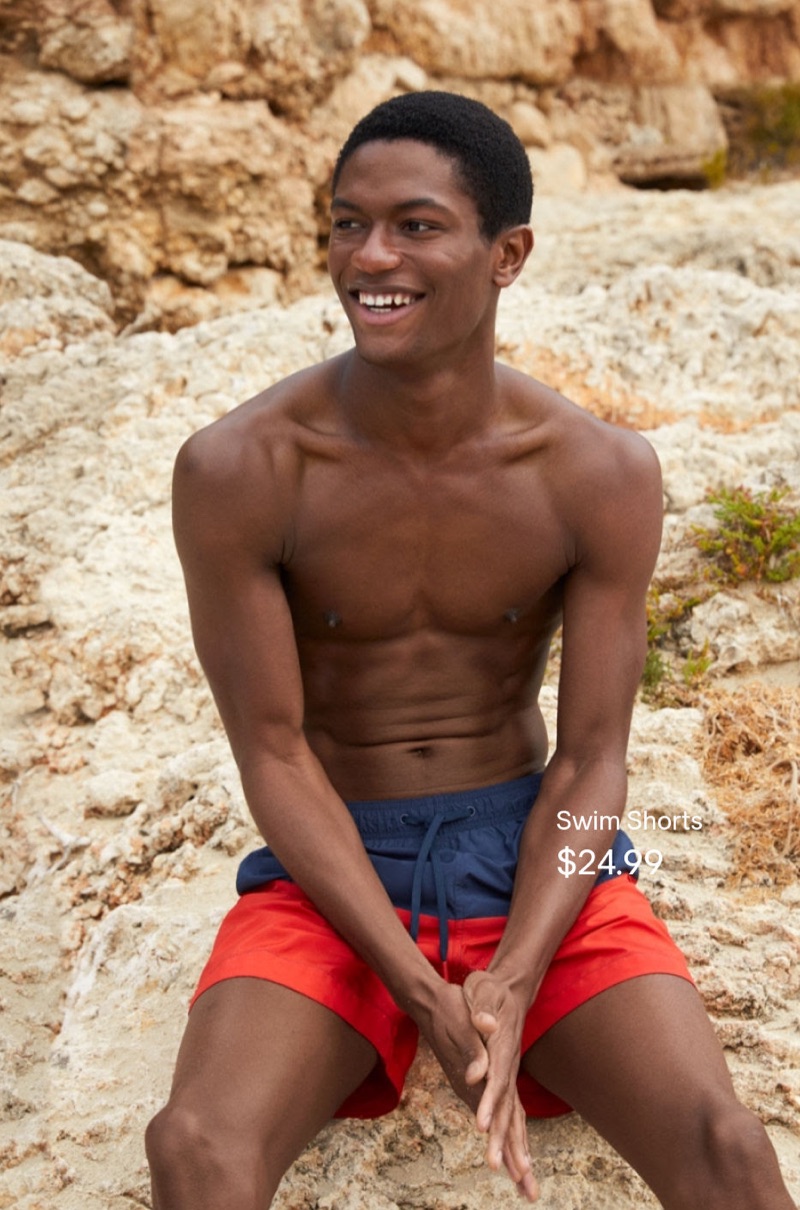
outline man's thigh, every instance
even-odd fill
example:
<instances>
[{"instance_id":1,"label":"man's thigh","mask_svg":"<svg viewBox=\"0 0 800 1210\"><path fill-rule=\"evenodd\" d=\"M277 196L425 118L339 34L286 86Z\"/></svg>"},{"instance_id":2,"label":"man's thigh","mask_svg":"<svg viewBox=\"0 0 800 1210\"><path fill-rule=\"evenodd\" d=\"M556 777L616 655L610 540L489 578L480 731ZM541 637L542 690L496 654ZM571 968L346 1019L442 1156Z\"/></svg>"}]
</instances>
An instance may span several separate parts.
<instances>
[{"instance_id":1,"label":"man's thigh","mask_svg":"<svg viewBox=\"0 0 800 1210\"><path fill-rule=\"evenodd\" d=\"M650 974L627 980L593 997L553 1026L525 1054L521 1065L535 1080L576 1109L657 1191L671 1177L670 1169L696 1146L701 1123L710 1108L735 1103L735 1094L722 1051L697 991L687 980L671 975Z\"/></svg>"},{"instance_id":2,"label":"man's thigh","mask_svg":"<svg viewBox=\"0 0 800 1210\"><path fill-rule=\"evenodd\" d=\"M375 1048L336 1014L302 994L262 979L234 977L215 984L194 1003L178 1056L169 1102L201 1117L208 1132L228 1139L244 1151L268 1144L273 1160L284 1170L368 1075L376 1062Z\"/></svg>"}]
</instances>

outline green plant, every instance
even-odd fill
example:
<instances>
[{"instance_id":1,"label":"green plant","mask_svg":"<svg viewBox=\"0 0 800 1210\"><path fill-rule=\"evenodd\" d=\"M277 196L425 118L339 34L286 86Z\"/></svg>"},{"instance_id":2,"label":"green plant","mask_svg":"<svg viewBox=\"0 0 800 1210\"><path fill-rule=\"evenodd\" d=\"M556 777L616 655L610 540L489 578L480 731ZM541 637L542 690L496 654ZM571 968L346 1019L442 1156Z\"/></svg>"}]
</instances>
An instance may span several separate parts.
<instances>
[{"instance_id":1,"label":"green plant","mask_svg":"<svg viewBox=\"0 0 800 1210\"><path fill-rule=\"evenodd\" d=\"M794 83L772 88L766 87L755 90L753 98L754 104L749 134L754 147L760 156L788 164L796 162L800 148L800 87Z\"/></svg>"},{"instance_id":2,"label":"green plant","mask_svg":"<svg viewBox=\"0 0 800 1210\"><path fill-rule=\"evenodd\" d=\"M726 583L749 581L783 582L800 574L800 512L792 512L779 506L788 493L786 488L754 493L743 486L731 490L723 489L707 495L706 500L715 505L714 514L718 524L716 529L694 526L696 546L710 560L710 575Z\"/></svg>"},{"instance_id":3,"label":"green plant","mask_svg":"<svg viewBox=\"0 0 800 1210\"><path fill-rule=\"evenodd\" d=\"M661 651L654 647L648 647L642 677L642 685L646 696L656 691L659 687L667 674L667 667Z\"/></svg>"},{"instance_id":4,"label":"green plant","mask_svg":"<svg viewBox=\"0 0 800 1210\"><path fill-rule=\"evenodd\" d=\"M726 181L728 173L728 154L726 148L722 148L701 165L701 169L709 188L714 189L720 188Z\"/></svg>"},{"instance_id":5,"label":"green plant","mask_svg":"<svg viewBox=\"0 0 800 1210\"><path fill-rule=\"evenodd\" d=\"M736 177L756 173L767 181L776 173L794 172L800 160L800 84L795 82L779 85L764 85L752 87L737 87L720 94L719 99L728 138L727 175Z\"/></svg>"},{"instance_id":6,"label":"green plant","mask_svg":"<svg viewBox=\"0 0 800 1210\"><path fill-rule=\"evenodd\" d=\"M666 704L681 697L673 669L674 660L668 659L667 648L674 652L684 644L686 638L680 634L680 624L687 619L693 610L708 594L685 597L654 583L649 588L646 604L647 630L647 650L641 682L644 700ZM705 648L698 656L695 652L688 657L683 668L683 683L694 689L712 661Z\"/></svg>"},{"instance_id":7,"label":"green plant","mask_svg":"<svg viewBox=\"0 0 800 1210\"><path fill-rule=\"evenodd\" d=\"M713 662L713 657L710 653L707 639L700 652L692 652L685 659L682 672L684 683L690 687L696 687L703 679L706 673Z\"/></svg>"}]
</instances>

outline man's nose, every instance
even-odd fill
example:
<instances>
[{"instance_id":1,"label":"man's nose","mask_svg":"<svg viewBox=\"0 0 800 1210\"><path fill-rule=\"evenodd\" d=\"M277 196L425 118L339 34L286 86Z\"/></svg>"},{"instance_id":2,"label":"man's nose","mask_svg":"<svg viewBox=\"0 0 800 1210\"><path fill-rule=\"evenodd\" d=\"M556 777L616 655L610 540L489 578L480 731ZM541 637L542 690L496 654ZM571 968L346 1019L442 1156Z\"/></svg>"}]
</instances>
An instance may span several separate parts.
<instances>
[{"instance_id":1,"label":"man's nose","mask_svg":"<svg viewBox=\"0 0 800 1210\"><path fill-rule=\"evenodd\" d=\"M352 262L358 269L373 275L394 269L401 263L402 257L386 228L377 223L368 229L352 256Z\"/></svg>"}]
</instances>

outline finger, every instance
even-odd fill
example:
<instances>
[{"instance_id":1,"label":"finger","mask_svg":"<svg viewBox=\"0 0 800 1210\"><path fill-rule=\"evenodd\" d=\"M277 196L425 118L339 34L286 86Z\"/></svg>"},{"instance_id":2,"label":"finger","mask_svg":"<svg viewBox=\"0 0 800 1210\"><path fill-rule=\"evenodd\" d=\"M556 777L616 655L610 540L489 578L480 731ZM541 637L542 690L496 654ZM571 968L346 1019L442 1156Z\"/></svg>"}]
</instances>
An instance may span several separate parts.
<instances>
[{"instance_id":1,"label":"finger","mask_svg":"<svg viewBox=\"0 0 800 1210\"><path fill-rule=\"evenodd\" d=\"M489 1127L486 1151L487 1164L495 1171L500 1169L506 1157L507 1142L516 1100L516 1090L508 1090L506 1095L496 1102ZM508 1157L516 1171L517 1169L517 1157L519 1148L515 1148L513 1152L508 1151ZM519 1170L520 1174L525 1170L524 1164Z\"/></svg>"},{"instance_id":2,"label":"finger","mask_svg":"<svg viewBox=\"0 0 800 1210\"><path fill-rule=\"evenodd\" d=\"M517 1097L515 1113L504 1151L504 1162L520 1196L529 1202L534 1203L539 1198L539 1185L533 1173L527 1138L526 1119L520 1103Z\"/></svg>"},{"instance_id":3,"label":"finger","mask_svg":"<svg viewBox=\"0 0 800 1210\"><path fill-rule=\"evenodd\" d=\"M483 1134L496 1129L494 1119L499 1107L506 1098L516 1096L516 1054L510 1062L498 1060L494 1055L490 1055L485 1088L480 1100L476 1114L476 1126ZM500 1073L506 1072L505 1076Z\"/></svg>"},{"instance_id":4,"label":"finger","mask_svg":"<svg viewBox=\"0 0 800 1210\"><path fill-rule=\"evenodd\" d=\"M536 1179L532 1172L528 1172L521 1182L517 1183L516 1187L521 1197L531 1203L537 1202L539 1196L540 1190Z\"/></svg>"},{"instance_id":5,"label":"finger","mask_svg":"<svg viewBox=\"0 0 800 1210\"><path fill-rule=\"evenodd\" d=\"M496 1090L494 1082L488 1082L481 1097L476 1113L476 1121L477 1129L482 1133L487 1133L491 1126L494 1113L497 1096Z\"/></svg>"},{"instance_id":6,"label":"finger","mask_svg":"<svg viewBox=\"0 0 800 1210\"><path fill-rule=\"evenodd\" d=\"M526 1120L517 1094L505 1141L503 1152L503 1160L510 1174L517 1184L521 1183L526 1175L532 1171L532 1166L528 1143Z\"/></svg>"},{"instance_id":7,"label":"finger","mask_svg":"<svg viewBox=\"0 0 800 1210\"><path fill-rule=\"evenodd\" d=\"M478 1129L485 1132L489 1130L496 1108L502 1098L511 1093L516 1094L516 1076L519 1060L518 1047L511 1044L510 1039L501 1037L487 1039L486 1050L488 1058L485 1089L480 1101L476 1117Z\"/></svg>"},{"instance_id":8,"label":"finger","mask_svg":"<svg viewBox=\"0 0 800 1210\"><path fill-rule=\"evenodd\" d=\"M465 1081L467 1085L473 1086L478 1084L485 1079L488 1072L489 1064L489 1058L488 1053L483 1046L480 1052L468 1064L465 1074Z\"/></svg>"}]
</instances>

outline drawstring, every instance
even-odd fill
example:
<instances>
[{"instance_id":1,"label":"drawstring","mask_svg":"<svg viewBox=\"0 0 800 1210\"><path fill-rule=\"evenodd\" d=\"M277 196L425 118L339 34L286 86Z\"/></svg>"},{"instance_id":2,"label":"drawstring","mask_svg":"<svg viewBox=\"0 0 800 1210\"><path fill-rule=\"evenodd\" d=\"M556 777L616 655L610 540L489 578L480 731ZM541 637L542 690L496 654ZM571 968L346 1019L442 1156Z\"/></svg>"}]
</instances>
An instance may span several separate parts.
<instances>
[{"instance_id":1,"label":"drawstring","mask_svg":"<svg viewBox=\"0 0 800 1210\"><path fill-rule=\"evenodd\" d=\"M418 939L423 877L426 863L430 857L434 881L439 928L439 950L442 963L446 962L448 945L448 912L444 874L438 852L433 846L442 824L471 817L475 814L475 808L471 806L464 808L452 808L438 812L429 821L425 818L405 813L401 818L403 823L414 826L428 825L420 847L414 869L412 885L410 934L414 941Z\"/></svg>"}]
</instances>

